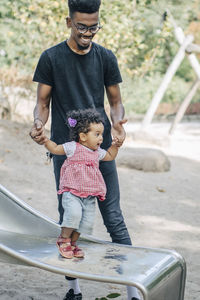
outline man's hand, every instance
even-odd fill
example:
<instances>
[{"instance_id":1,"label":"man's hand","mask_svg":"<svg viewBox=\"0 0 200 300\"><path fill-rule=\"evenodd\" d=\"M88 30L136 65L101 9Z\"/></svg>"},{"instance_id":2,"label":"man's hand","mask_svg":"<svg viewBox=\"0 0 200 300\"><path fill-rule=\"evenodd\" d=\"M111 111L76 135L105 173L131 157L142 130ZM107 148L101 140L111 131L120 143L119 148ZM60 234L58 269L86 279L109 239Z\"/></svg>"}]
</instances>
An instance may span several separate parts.
<instances>
[{"instance_id":1,"label":"man's hand","mask_svg":"<svg viewBox=\"0 0 200 300\"><path fill-rule=\"evenodd\" d=\"M119 121L114 124L113 124L111 132L113 137L114 143L117 147L123 146L122 145L125 139L126 135L126 133L124 129L123 124L125 124L127 121L127 119L124 119Z\"/></svg>"},{"instance_id":2,"label":"man's hand","mask_svg":"<svg viewBox=\"0 0 200 300\"><path fill-rule=\"evenodd\" d=\"M43 122L39 119L37 117L34 121L34 124L29 134L32 139L37 143L41 145L43 145L45 143L46 139L46 137L44 133L44 127Z\"/></svg>"}]
</instances>

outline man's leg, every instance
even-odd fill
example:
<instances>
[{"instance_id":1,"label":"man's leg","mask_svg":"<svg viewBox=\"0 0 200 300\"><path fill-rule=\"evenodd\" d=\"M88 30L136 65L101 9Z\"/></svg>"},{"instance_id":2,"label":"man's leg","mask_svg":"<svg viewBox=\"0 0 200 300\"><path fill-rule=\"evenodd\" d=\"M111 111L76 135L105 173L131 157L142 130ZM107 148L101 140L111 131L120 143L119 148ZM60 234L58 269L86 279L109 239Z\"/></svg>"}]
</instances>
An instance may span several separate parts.
<instances>
[{"instance_id":1,"label":"man's leg","mask_svg":"<svg viewBox=\"0 0 200 300\"><path fill-rule=\"evenodd\" d=\"M116 168L115 161L111 161L107 162L100 162L100 169L102 173L107 188L106 201L98 201L99 208L103 218L104 223L110 235L113 242L121 244L132 245L131 240L127 229L124 220L120 206L120 193L119 188L118 177Z\"/></svg>"},{"instance_id":2,"label":"man's leg","mask_svg":"<svg viewBox=\"0 0 200 300\"><path fill-rule=\"evenodd\" d=\"M56 188L57 192L59 190L60 172L61 167L64 162L64 161L66 158L66 156L58 156L54 155L53 158L54 173L56 184ZM63 215L64 211L62 205L62 195L57 195L58 199L58 204L59 220L59 224L61 224L63 220Z\"/></svg>"},{"instance_id":3,"label":"man's leg","mask_svg":"<svg viewBox=\"0 0 200 300\"><path fill-rule=\"evenodd\" d=\"M118 177L116 168L115 161L111 161L107 162L100 162L100 169L104 178L106 185L107 189L106 200L104 201L98 201L99 207L106 227L108 232L109 232L113 242L121 244L132 245L131 240L126 226L124 220L120 206L120 193L119 188ZM138 290L134 287L127 286L127 299L130 300L130 299L139 300L140 298Z\"/></svg>"},{"instance_id":4,"label":"man's leg","mask_svg":"<svg viewBox=\"0 0 200 300\"><path fill-rule=\"evenodd\" d=\"M66 295L65 296L64 300L73 299L81 300L82 298L82 293L81 295L78 279L66 276L65 277L68 281L68 290ZM60 170L63 163L66 158L66 156L55 156L54 154L53 158L54 172L56 184L56 188L58 191L59 187L60 175ZM64 211L62 205L62 195L57 195L58 197L58 204L59 220L59 224L61 224L63 220L63 215Z\"/></svg>"}]
</instances>

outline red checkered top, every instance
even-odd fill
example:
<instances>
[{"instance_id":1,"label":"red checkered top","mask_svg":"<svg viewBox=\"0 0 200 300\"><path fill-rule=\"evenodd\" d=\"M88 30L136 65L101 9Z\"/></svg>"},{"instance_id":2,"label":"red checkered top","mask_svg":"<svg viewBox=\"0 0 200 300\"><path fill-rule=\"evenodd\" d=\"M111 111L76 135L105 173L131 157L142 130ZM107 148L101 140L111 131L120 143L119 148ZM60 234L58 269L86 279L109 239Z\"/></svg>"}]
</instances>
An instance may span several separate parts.
<instances>
[{"instance_id":1,"label":"red checkered top","mask_svg":"<svg viewBox=\"0 0 200 300\"><path fill-rule=\"evenodd\" d=\"M89 196L95 196L99 198L102 202L105 198L106 190L105 182L99 169L99 155L98 150L94 151L90 150L78 143L76 143L76 148L74 154L66 159L63 164L61 168L60 179L60 184L58 194L62 194L64 192L69 191L73 194L77 196L85 198Z\"/></svg>"}]
</instances>

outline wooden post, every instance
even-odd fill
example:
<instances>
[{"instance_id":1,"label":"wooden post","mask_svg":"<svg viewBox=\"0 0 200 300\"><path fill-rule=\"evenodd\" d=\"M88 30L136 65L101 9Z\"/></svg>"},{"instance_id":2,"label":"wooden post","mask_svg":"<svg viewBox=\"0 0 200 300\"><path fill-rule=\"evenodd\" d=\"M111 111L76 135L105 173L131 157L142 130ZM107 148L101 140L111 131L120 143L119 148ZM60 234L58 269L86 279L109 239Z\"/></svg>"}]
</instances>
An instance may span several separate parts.
<instances>
[{"instance_id":1,"label":"wooden post","mask_svg":"<svg viewBox=\"0 0 200 300\"><path fill-rule=\"evenodd\" d=\"M197 52L195 53L200 53L200 45L194 44L193 43L189 45L186 50L188 53Z\"/></svg>"},{"instance_id":2,"label":"wooden post","mask_svg":"<svg viewBox=\"0 0 200 300\"><path fill-rule=\"evenodd\" d=\"M177 125L181 120L186 110L195 94L197 90L200 86L200 81L198 78L194 83L191 89L186 96L184 100L180 106L175 118L170 128L169 133L170 135L173 134L174 131Z\"/></svg>"},{"instance_id":3,"label":"wooden post","mask_svg":"<svg viewBox=\"0 0 200 300\"><path fill-rule=\"evenodd\" d=\"M181 27L177 26L175 21L172 15L168 9L167 12L169 19L170 17L170 22L171 22L174 28L174 33L177 40L180 45L182 45L183 41L184 41L185 37L184 33ZM197 76L200 80L200 65L197 58L195 54L192 53L188 55L188 57L189 61L192 67L196 73ZM193 46L193 49L194 47L193 43L192 45L188 45L188 48L187 46L186 51L190 52L190 50ZM198 52L197 49L197 47L196 46L196 52ZM198 48L199 50L199 45ZM193 50L195 51L194 49Z\"/></svg>"},{"instance_id":4,"label":"wooden post","mask_svg":"<svg viewBox=\"0 0 200 300\"><path fill-rule=\"evenodd\" d=\"M185 56L185 51L189 44L191 44L194 38L192 35L188 35L184 40L178 52L174 58L165 75L160 86L159 87L153 98L149 108L146 114L142 123L142 129L146 128L151 122L158 106L171 80L176 72L178 68Z\"/></svg>"}]
</instances>

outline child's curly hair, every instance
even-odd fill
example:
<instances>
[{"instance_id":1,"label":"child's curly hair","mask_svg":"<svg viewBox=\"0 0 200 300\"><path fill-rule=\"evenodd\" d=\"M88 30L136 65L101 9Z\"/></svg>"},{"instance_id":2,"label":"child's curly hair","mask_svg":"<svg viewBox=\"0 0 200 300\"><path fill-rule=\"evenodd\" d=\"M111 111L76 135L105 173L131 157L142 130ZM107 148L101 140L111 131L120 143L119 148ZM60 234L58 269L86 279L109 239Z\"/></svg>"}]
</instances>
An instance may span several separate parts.
<instances>
[{"instance_id":1,"label":"child's curly hair","mask_svg":"<svg viewBox=\"0 0 200 300\"><path fill-rule=\"evenodd\" d=\"M66 124L67 124L70 130L70 140L73 141L79 142L79 137L80 133L86 133L90 131L90 124L93 123L99 124L100 123L104 124L104 120L100 113L98 112L94 109L85 109L83 110L74 110L67 113L67 120Z\"/></svg>"}]
</instances>

